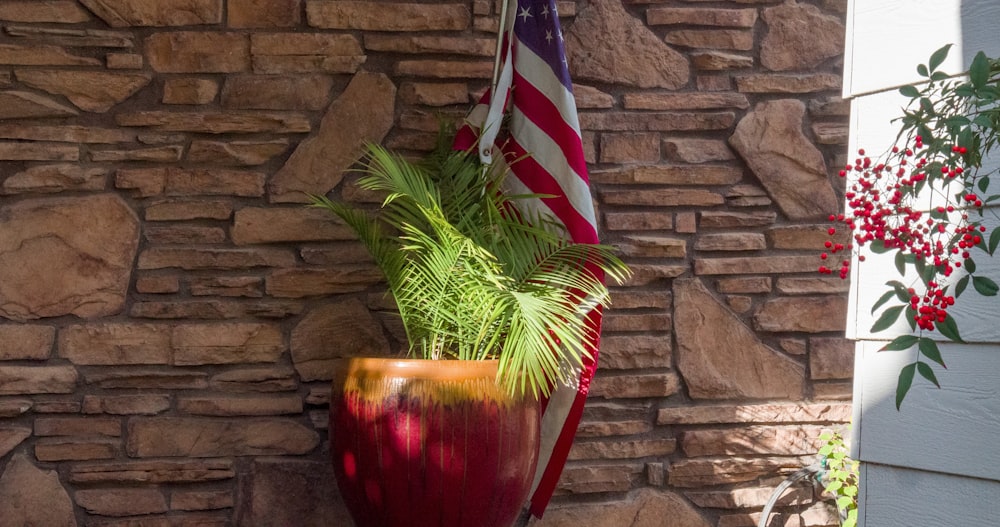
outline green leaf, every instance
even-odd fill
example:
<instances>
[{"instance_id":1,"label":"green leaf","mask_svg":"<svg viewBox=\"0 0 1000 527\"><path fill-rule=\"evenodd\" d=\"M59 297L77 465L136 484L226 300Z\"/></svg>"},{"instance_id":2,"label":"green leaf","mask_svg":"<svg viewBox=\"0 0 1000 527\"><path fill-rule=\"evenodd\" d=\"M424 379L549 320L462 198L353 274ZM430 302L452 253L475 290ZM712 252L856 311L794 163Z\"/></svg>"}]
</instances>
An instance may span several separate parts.
<instances>
[{"instance_id":1,"label":"green leaf","mask_svg":"<svg viewBox=\"0 0 1000 527\"><path fill-rule=\"evenodd\" d=\"M989 179L985 177L983 178L982 178L977 182L977 186L981 192L986 193L989 186Z\"/></svg>"},{"instance_id":2,"label":"green leaf","mask_svg":"<svg viewBox=\"0 0 1000 527\"><path fill-rule=\"evenodd\" d=\"M992 279L984 276L973 276L972 281L974 287L977 292L984 296L996 296L998 291L1000 288Z\"/></svg>"},{"instance_id":3,"label":"green leaf","mask_svg":"<svg viewBox=\"0 0 1000 527\"><path fill-rule=\"evenodd\" d=\"M943 367L946 367L937 344L932 338L922 337L920 339L918 348L921 353L929 359L939 364Z\"/></svg>"},{"instance_id":4,"label":"green leaf","mask_svg":"<svg viewBox=\"0 0 1000 527\"><path fill-rule=\"evenodd\" d=\"M899 410L903 401L911 386L915 373L916 363L911 363L901 369L898 379L896 391L896 408Z\"/></svg>"},{"instance_id":5,"label":"green leaf","mask_svg":"<svg viewBox=\"0 0 1000 527\"><path fill-rule=\"evenodd\" d=\"M902 251L896 253L894 259L894 263L897 271L901 276L905 276L906 267L906 263L904 255Z\"/></svg>"},{"instance_id":6,"label":"green leaf","mask_svg":"<svg viewBox=\"0 0 1000 527\"><path fill-rule=\"evenodd\" d=\"M871 328L870 331L874 333L885 330L891 326L897 321L905 306L893 306L885 310L880 317Z\"/></svg>"},{"instance_id":7,"label":"green leaf","mask_svg":"<svg viewBox=\"0 0 1000 527\"><path fill-rule=\"evenodd\" d=\"M979 51L974 58L970 66L969 73L970 80L973 86L978 89L984 86L989 81L990 65L989 61L984 52Z\"/></svg>"},{"instance_id":8,"label":"green leaf","mask_svg":"<svg viewBox=\"0 0 1000 527\"><path fill-rule=\"evenodd\" d=\"M990 234L989 238L988 247L988 251L990 255L993 255L998 245L1000 245L1000 228L995 228Z\"/></svg>"},{"instance_id":9,"label":"green leaf","mask_svg":"<svg viewBox=\"0 0 1000 527\"><path fill-rule=\"evenodd\" d=\"M966 275L958 281L955 288L955 297L959 297L966 288L970 280L970 275Z\"/></svg>"},{"instance_id":10,"label":"green leaf","mask_svg":"<svg viewBox=\"0 0 1000 527\"><path fill-rule=\"evenodd\" d=\"M917 367L917 371L926 379L934 384L940 389L940 384L937 379L931 367L927 363L920 361L916 363Z\"/></svg>"},{"instance_id":11,"label":"green leaf","mask_svg":"<svg viewBox=\"0 0 1000 527\"><path fill-rule=\"evenodd\" d=\"M952 341L962 343L964 342L960 336L957 324L952 316L947 315L944 322L938 323L936 326L937 330L944 336Z\"/></svg>"},{"instance_id":12,"label":"green leaf","mask_svg":"<svg viewBox=\"0 0 1000 527\"><path fill-rule=\"evenodd\" d=\"M879 349L879 351L898 351L908 349L922 339L914 335L900 335L886 345Z\"/></svg>"},{"instance_id":13,"label":"green leaf","mask_svg":"<svg viewBox=\"0 0 1000 527\"><path fill-rule=\"evenodd\" d=\"M974 260L972 258L968 258L964 264L968 273L973 273L975 272L977 267Z\"/></svg>"},{"instance_id":14,"label":"green leaf","mask_svg":"<svg viewBox=\"0 0 1000 527\"><path fill-rule=\"evenodd\" d=\"M889 252L891 249L885 246L884 242L880 241L870 243L869 248L873 253L878 254L883 254Z\"/></svg>"},{"instance_id":15,"label":"green leaf","mask_svg":"<svg viewBox=\"0 0 1000 527\"><path fill-rule=\"evenodd\" d=\"M871 313L874 314L878 309L895 296L895 291L888 291L882 295L874 304L871 310Z\"/></svg>"},{"instance_id":16,"label":"green leaf","mask_svg":"<svg viewBox=\"0 0 1000 527\"><path fill-rule=\"evenodd\" d=\"M921 76L924 77L928 77L929 73L926 65L922 64L919 64L916 69L917 73Z\"/></svg>"},{"instance_id":17,"label":"green leaf","mask_svg":"<svg viewBox=\"0 0 1000 527\"><path fill-rule=\"evenodd\" d=\"M946 44L932 53L929 59L928 65L931 72L936 71L939 66L943 63L949 52L952 44Z\"/></svg>"},{"instance_id":18,"label":"green leaf","mask_svg":"<svg viewBox=\"0 0 1000 527\"><path fill-rule=\"evenodd\" d=\"M919 97L920 93L918 89L911 85L906 85L899 88L899 93L905 97L914 98Z\"/></svg>"}]
</instances>

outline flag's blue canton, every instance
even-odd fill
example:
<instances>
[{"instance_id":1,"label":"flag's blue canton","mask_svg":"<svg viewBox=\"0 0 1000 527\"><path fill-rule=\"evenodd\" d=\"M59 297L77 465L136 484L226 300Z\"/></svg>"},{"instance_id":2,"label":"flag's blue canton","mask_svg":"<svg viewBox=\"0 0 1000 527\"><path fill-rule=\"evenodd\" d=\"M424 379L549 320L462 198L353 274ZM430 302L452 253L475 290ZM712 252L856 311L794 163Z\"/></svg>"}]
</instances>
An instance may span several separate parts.
<instances>
[{"instance_id":1,"label":"flag's blue canton","mask_svg":"<svg viewBox=\"0 0 1000 527\"><path fill-rule=\"evenodd\" d=\"M565 60L564 45L558 16L554 0L518 0L514 31L521 43L529 48L552 68L554 75L572 92L572 86Z\"/></svg>"}]
</instances>

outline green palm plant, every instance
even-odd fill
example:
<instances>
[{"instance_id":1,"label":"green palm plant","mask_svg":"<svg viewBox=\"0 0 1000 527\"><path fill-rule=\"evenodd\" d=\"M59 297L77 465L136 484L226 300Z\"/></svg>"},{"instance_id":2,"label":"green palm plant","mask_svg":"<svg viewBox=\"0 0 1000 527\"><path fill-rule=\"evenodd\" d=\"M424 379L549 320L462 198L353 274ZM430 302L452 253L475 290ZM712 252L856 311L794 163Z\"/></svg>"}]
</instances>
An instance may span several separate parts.
<instances>
[{"instance_id":1,"label":"green palm plant","mask_svg":"<svg viewBox=\"0 0 1000 527\"><path fill-rule=\"evenodd\" d=\"M553 383L570 383L589 352L584 342L593 335L584 315L597 306L609 306L609 292L599 274L621 284L630 272L608 245L572 243L564 238L561 227L549 216L518 210L517 202L537 195L506 195L500 191L505 172L482 164L475 153L451 150L447 133L441 133L438 147L427 158L414 163L377 145L370 145L358 184L363 189L380 192L386 196L380 208L372 212L315 195L312 204L330 211L355 231L383 273L402 320L412 356L428 359L499 360L498 381L512 393L547 395Z\"/></svg>"}]
</instances>

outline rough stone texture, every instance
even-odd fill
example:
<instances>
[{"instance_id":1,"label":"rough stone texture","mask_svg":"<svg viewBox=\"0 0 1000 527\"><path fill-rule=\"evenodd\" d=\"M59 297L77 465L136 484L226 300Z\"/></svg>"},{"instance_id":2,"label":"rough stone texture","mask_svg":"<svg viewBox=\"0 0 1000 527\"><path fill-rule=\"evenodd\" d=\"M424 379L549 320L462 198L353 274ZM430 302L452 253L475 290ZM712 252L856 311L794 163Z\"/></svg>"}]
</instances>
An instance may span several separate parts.
<instances>
[{"instance_id":1,"label":"rough stone texture","mask_svg":"<svg viewBox=\"0 0 1000 527\"><path fill-rule=\"evenodd\" d=\"M55 471L38 469L24 454L15 454L8 463L0 481L0 503L4 503L4 514L0 515L0 527L23 527L31 525L58 527L74 527L78 525L74 515L73 504L68 494L59 481L59 476Z\"/></svg>"},{"instance_id":2,"label":"rough stone texture","mask_svg":"<svg viewBox=\"0 0 1000 527\"><path fill-rule=\"evenodd\" d=\"M810 354L810 376L814 379L849 379L853 378L855 346L853 342L842 338L814 338L809 340Z\"/></svg>"},{"instance_id":3,"label":"rough stone texture","mask_svg":"<svg viewBox=\"0 0 1000 527\"><path fill-rule=\"evenodd\" d=\"M381 141L391 126L396 88L387 76L366 73L356 75L346 89L331 105L324 116L319 130L315 136L302 142L286 163L270 181L269 186L272 201L291 202L304 202L308 198L304 193L324 194L338 184L343 177L343 172L358 158L365 143ZM349 132L340 125L344 122L354 122L360 125Z\"/></svg>"},{"instance_id":4,"label":"rough stone texture","mask_svg":"<svg viewBox=\"0 0 1000 527\"><path fill-rule=\"evenodd\" d=\"M802 219L822 217L838 210L837 198L827 175L827 170L822 154L802 133L802 121L805 111L804 103L796 100L785 99L760 103L740 121L728 142L744 159L784 213L792 219Z\"/></svg>"},{"instance_id":5,"label":"rough stone texture","mask_svg":"<svg viewBox=\"0 0 1000 527\"><path fill-rule=\"evenodd\" d=\"M101 168L83 168L78 165L70 164L52 164L35 166L8 176L0 186L0 194L15 194L56 193L69 190L96 191L104 188L107 180L108 170Z\"/></svg>"},{"instance_id":6,"label":"rough stone texture","mask_svg":"<svg viewBox=\"0 0 1000 527\"><path fill-rule=\"evenodd\" d=\"M644 88L677 88L688 82L688 66L684 56L666 45L649 29L627 12L619 1L595 0L582 10L565 36L568 62L576 80L611 82ZM604 35L611 38L594 38L595 35Z\"/></svg>"},{"instance_id":7,"label":"rough stone texture","mask_svg":"<svg viewBox=\"0 0 1000 527\"><path fill-rule=\"evenodd\" d=\"M802 365L763 344L745 324L716 300L702 283L695 279L675 280L674 295L677 308L675 315L675 330L678 346L678 367L687 385L690 396L697 399L759 398L802 399L806 372Z\"/></svg>"},{"instance_id":8,"label":"rough stone texture","mask_svg":"<svg viewBox=\"0 0 1000 527\"><path fill-rule=\"evenodd\" d=\"M0 92L0 119L13 119L43 117L60 117L78 115L77 111L70 107L60 104L53 100L30 92L9 90Z\"/></svg>"},{"instance_id":9,"label":"rough stone texture","mask_svg":"<svg viewBox=\"0 0 1000 527\"><path fill-rule=\"evenodd\" d=\"M294 27L301 21L300 10L301 0L228 0L227 5L227 26L233 28L263 28Z\"/></svg>"},{"instance_id":10,"label":"rough stone texture","mask_svg":"<svg viewBox=\"0 0 1000 527\"><path fill-rule=\"evenodd\" d=\"M131 457L210 457L233 456L293 455L308 453L318 446L319 438L316 432L295 421L287 419L241 419L237 420L163 417L159 418L136 418L129 421L126 448Z\"/></svg>"},{"instance_id":11,"label":"rough stone texture","mask_svg":"<svg viewBox=\"0 0 1000 527\"><path fill-rule=\"evenodd\" d=\"M0 315L18 321L71 314L83 317L98 317L120 312L123 307L129 278L138 243L138 220L123 200L113 194L69 199L44 199L23 201L0 210Z\"/></svg>"},{"instance_id":12,"label":"rough stone texture","mask_svg":"<svg viewBox=\"0 0 1000 527\"><path fill-rule=\"evenodd\" d=\"M294 208L244 208L236 212L232 229L232 241L238 245L248 245L264 243L278 243L292 241L326 241L355 239L353 231L335 219L330 213L322 210L298 207Z\"/></svg>"},{"instance_id":13,"label":"rough stone texture","mask_svg":"<svg viewBox=\"0 0 1000 527\"><path fill-rule=\"evenodd\" d=\"M188 73L235 72L250 70L250 44L247 36L234 33L192 32L165 32L151 34L145 41L146 55L151 67L158 73Z\"/></svg>"},{"instance_id":14,"label":"rough stone texture","mask_svg":"<svg viewBox=\"0 0 1000 527\"><path fill-rule=\"evenodd\" d=\"M846 323L844 317L830 316L831 313L845 313L847 309L847 301L842 297L830 296L820 297L785 297L768 300L754 316L755 325L762 331L777 332L795 331L809 333L844 331Z\"/></svg>"},{"instance_id":15,"label":"rough stone texture","mask_svg":"<svg viewBox=\"0 0 1000 527\"><path fill-rule=\"evenodd\" d=\"M31 325L0 324L0 361L13 360L45 360L50 356L55 337L55 328L50 326Z\"/></svg>"},{"instance_id":16,"label":"rough stone texture","mask_svg":"<svg viewBox=\"0 0 1000 527\"><path fill-rule=\"evenodd\" d=\"M361 302L353 300L328 305L312 311L291 331L291 354L294 366L303 380L332 380L333 368L337 359L363 356L377 356L386 355L389 350L389 345L381 326Z\"/></svg>"},{"instance_id":17,"label":"rough stone texture","mask_svg":"<svg viewBox=\"0 0 1000 527\"><path fill-rule=\"evenodd\" d=\"M669 518L670 526L683 527L708 527L712 525L693 508L680 496L671 492L647 488L632 492L625 500L610 505L602 504L561 508L556 506L548 510L542 519L529 522L530 527L573 527L583 525L600 525L628 527L652 527L662 525L665 518Z\"/></svg>"},{"instance_id":18,"label":"rough stone texture","mask_svg":"<svg viewBox=\"0 0 1000 527\"><path fill-rule=\"evenodd\" d=\"M17 1L9 1L0 6L0 20L11 22L40 23L55 23L72 24L86 22L92 19L87 13L76 1L60 0L51 0L43 2Z\"/></svg>"},{"instance_id":19,"label":"rough stone texture","mask_svg":"<svg viewBox=\"0 0 1000 527\"><path fill-rule=\"evenodd\" d=\"M333 81L329 76L237 76L229 77L223 87L221 94L221 100L223 107L238 109L305 110L319 110L326 106Z\"/></svg>"},{"instance_id":20,"label":"rough stone texture","mask_svg":"<svg viewBox=\"0 0 1000 527\"><path fill-rule=\"evenodd\" d=\"M3 458L25 440L32 435L32 429L24 427L4 427L0 429L0 458Z\"/></svg>"},{"instance_id":21,"label":"rough stone texture","mask_svg":"<svg viewBox=\"0 0 1000 527\"><path fill-rule=\"evenodd\" d=\"M433 30L450 31L466 29L471 23L471 14L466 6L458 3L436 4L397 3L391 10L381 10L378 2L354 1L307 1L306 6L307 20L310 26L328 29L355 29L375 31L420 31Z\"/></svg>"},{"instance_id":22,"label":"rough stone texture","mask_svg":"<svg viewBox=\"0 0 1000 527\"><path fill-rule=\"evenodd\" d=\"M774 71L795 70L808 70L830 58L840 56L843 51L844 26L839 18L824 14L816 6L796 3L777 6L762 10L762 17L767 25L768 30L761 43L760 61L764 67Z\"/></svg>"},{"instance_id":23,"label":"rough stone texture","mask_svg":"<svg viewBox=\"0 0 1000 527\"><path fill-rule=\"evenodd\" d=\"M165 104L207 104L213 101L219 90L218 83L212 80L195 78L172 78L166 80L164 84L162 102Z\"/></svg>"},{"instance_id":24,"label":"rough stone texture","mask_svg":"<svg viewBox=\"0 0 1000 527\"><path fill-rule=\"evenodd\" d=\"M15 75L19 81L52 94L64 96L80 109L91 112L103 113L131 96L147 85L152 77L148 74L137 74L50 70L16 70Z\"/></svg>"},{"instance_id":25,"label":"rough stone texture","mask_svg":"<svg viewBox=\"0 0 1000 527\"><path fill-rule=\"evenodd\" d=\"M77 491L74 496L76 503L92 514L117 517L139 515L166 512L168 510L165 498L161 492L155 489L110 488L102 489L86 489Z\"/></svg>"},{"instance_id":26,"label":"rough stone texture","mask_svg":"<svg viewBox=\"0 0 1000 527\"><path fill-rule=\"evenodd\" d=\"M99 17L112 27L151 26L185 26L203 24L217 24L221 22L222 8L222 0L82 0L80 1Z\"/></svg>"},{"instance_id":27,"label":"rough stone texture","mask_svg":"<svg viewBox=\"0 0 1000 527\"><path fill-rule=\"evenodd\" d=\"M333 518L339 519L337 525L349 527L355 525L349 518L345 507L338 494L330 463L299 460L262 459L254 461L250 471L240 478L236 504L236 525L248 527L263 525L292 525L304 527L321 527L330 525Z\"/></svg>"}]
</instances>

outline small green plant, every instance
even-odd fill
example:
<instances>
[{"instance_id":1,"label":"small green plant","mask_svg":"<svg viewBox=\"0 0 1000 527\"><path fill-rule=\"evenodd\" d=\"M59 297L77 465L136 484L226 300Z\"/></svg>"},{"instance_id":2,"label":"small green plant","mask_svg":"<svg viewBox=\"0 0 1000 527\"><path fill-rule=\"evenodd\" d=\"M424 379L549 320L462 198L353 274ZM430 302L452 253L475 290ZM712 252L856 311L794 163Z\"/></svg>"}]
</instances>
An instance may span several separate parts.
<instances>
[{"instance_id":1,"label":"small green plant","mask_svg":"<svg viewBox=\"0 0 1000 527\"><path fill-rule=\"evenodd\" d=\"M834 498L840 515L842 527L856 527L858 519L857 501L858 493L858 462L848 457L848 448L842 435L837 432L827 432L818 437L826 443L819 449L819 454L823 468L821 479L825 486L824 490Z\"/></svg>"}]
</instances>

